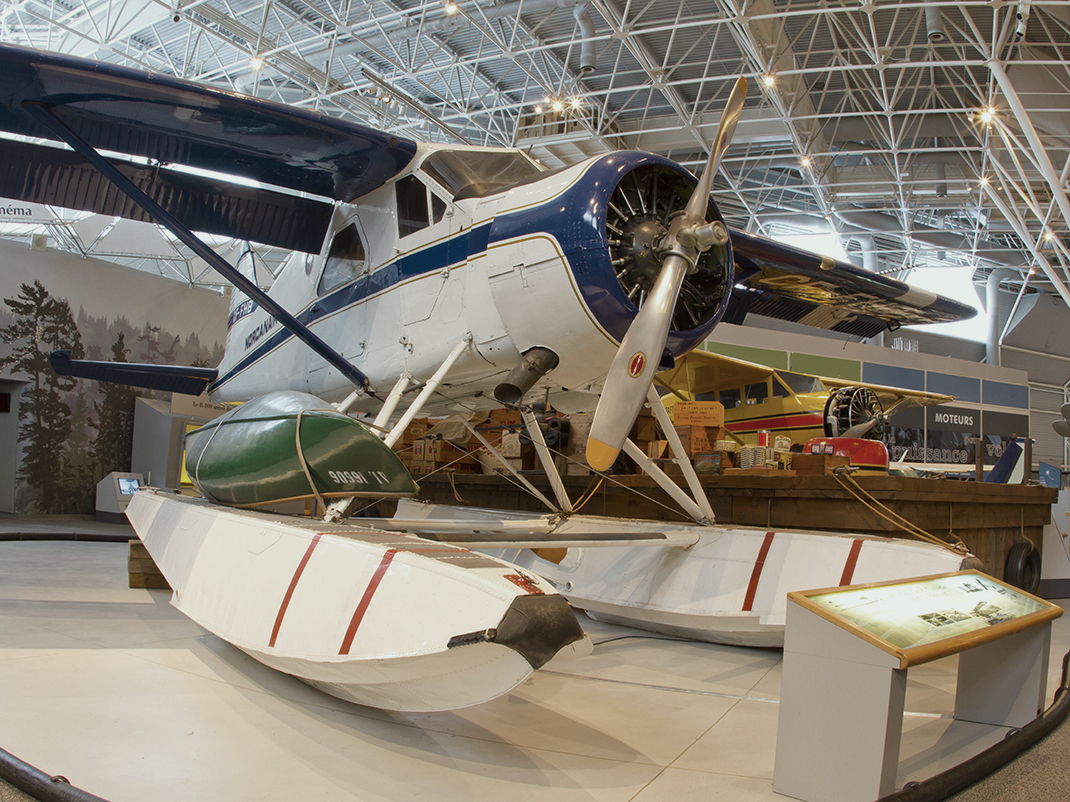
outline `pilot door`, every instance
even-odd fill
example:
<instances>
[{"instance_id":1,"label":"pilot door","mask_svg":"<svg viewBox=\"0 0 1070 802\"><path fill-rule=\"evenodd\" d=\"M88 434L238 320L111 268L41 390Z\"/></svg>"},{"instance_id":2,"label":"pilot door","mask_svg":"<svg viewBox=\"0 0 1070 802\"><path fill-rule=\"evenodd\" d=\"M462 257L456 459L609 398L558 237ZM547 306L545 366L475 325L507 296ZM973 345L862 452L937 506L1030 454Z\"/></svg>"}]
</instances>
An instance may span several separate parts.
<instances>
[{"instance_id":1,"label":"pilot door","mask_svg":"<svg viewBox=\"0 0 1070 802\"><path fill-rule=\"evenodd\" d=\"M366 316L361 304L367 295L368 265L366 241L356 217L346 221L333 235L324 258L307 257L306 271L315 285L316 299L308 309L308 322L317 335L349 361L358 363L364 353L366 342ZM346 381L337 370L309 349L306 366L307 385L309 393L323 395L337 389Z\"/></svg>"}]
</instances>

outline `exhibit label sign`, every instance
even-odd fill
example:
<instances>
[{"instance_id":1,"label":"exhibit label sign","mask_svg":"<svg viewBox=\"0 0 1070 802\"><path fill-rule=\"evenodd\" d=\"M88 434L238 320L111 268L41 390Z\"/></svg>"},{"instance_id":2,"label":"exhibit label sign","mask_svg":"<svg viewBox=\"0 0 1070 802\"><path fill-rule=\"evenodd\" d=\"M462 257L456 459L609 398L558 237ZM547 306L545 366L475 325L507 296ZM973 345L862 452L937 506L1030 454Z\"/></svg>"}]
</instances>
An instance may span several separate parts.
<instances>
[{"instance_id":1,"label":"exhibit label sign","mask_svg":"<svg viewBox=\"0 0 1070 802\"><path fill-rule=\"evenodd\" d=\"M1059 617L1063 613L1059 607L978 571L965 571L903 581L788 593L788 599L811 610L892 654L899 656L903 668L950 654Z\"/></svg>"}]
</instances>

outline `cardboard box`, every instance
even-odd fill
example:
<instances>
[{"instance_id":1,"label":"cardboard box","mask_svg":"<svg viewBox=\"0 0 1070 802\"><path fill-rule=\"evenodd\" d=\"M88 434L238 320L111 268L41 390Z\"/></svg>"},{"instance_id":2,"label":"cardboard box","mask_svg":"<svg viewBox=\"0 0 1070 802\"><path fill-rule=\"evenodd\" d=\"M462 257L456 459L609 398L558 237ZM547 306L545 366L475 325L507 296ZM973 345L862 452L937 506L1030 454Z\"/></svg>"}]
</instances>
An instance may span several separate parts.
<instances>
[{"instance_id":1,"label":"cardboard box","mask_svg":"<svg viewBox=\"0 0 1070 802\"><path fill-rule=\"evenodd\" d=\"M723 437L726 430L722 427L711 427L687 424L689 425L675 425L674 429L680 438L685 450L690 457L700 453L710 453L718 450L716 446L717 441Z\"/></svg>"},{"instance_id":2,"label":"cardboard box","mask_svg":"<svg viewBox=\"0 0 1070 802\"><path fill-rule=\"evenodd\" d=\"M820 475L831 474L836 467L849 465L849 457L827 454L805 454L799 453L792 455L791 464L792 470L798 475Z\"/></svg>"},{"instance_id":3,"label":"cardboard box","mask_svg":"<svg viewBox=\"0 0 1070 802\"><path fill-rule=\"evenodd\" d=\"M656 418L651 414L641 414L637 420L635 437L636 441L651 441L658 438L658 428Z\"/></svg>"},{"instance_id":4,"label":"cardboard box","mask_svg":"<svg viewBox=\"0 0 1070 802\"><path fill-rule=\"evenodd\" d=\"M671 458L671 452L669 448L669 444L667 440L655 440L648 443L646 451L647 456L656 461L659 468L668 475L682 475L682 469Z\"/></svg>"},{"instance_id":5,"label":"cardboard box","mask_svg":"<svg viewBox=\"0 0 1070 802\"><path fill-rule=\"evenodd\" d=\"M695 425L711 427L719 427L724 425L724 407L720 402L712 401L687 401L677 400L673 408L673 421L675 425Z\"/></svg>"},{"instance_id":6,"label":"cardboard box","mask_svg":"<svg viewBox=\"0 0 1070 802\"><path fill-rule=\"evenodd\" d=\"M646 451L647 456L653 459L662 459L669 451L669 444L667 440L652 440L647 444Z\"/></svg>"},{"instance_id":7,"label":"cardboard box","mask_svg":"<svg viewBox=\"0 0 1070 802\"><path fill-rule=\"evenodd\" d=\"M490 423L501 426L519 426L523 424L521 411L502 408L493 410L489 414Z\"/></svg>"}]
</instances>

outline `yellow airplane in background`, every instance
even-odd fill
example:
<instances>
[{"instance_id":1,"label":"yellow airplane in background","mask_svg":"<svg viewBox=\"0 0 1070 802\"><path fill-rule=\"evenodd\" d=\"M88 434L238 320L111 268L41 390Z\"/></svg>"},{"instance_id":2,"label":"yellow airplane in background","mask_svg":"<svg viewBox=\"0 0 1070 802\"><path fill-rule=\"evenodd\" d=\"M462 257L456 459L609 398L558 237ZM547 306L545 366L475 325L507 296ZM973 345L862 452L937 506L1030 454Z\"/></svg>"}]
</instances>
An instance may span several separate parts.
<instances>
[{"instance_id":1,"label":"yellow airplane in background","mask_svg":"<svg viewBox=\"0 0 1070 802\"><path fill-rule=\"evenodd\" d=\"M662 396L665 404L670 410L676 399L718 401L725 407L725 427L733 438L744 444L758 444L759 432L769 431L771 445L776 435L787 435L795 445L816 437L846 437L879 439L887 421L896 412L907 407L943 404L954 400L954 396L856 382L795 372L697 350L677 360L675 368L658 374L654 381L668 392Z\"/></svg>"}]
</instances>

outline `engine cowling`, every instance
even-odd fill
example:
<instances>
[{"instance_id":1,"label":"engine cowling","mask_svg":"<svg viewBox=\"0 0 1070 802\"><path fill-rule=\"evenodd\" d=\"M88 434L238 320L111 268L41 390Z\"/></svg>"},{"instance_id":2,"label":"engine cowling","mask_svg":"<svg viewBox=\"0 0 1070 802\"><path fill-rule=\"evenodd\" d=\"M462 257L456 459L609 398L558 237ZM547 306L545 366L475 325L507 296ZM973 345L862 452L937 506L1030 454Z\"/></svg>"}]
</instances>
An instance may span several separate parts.
<instances>
[{"instance_id":1,"label":"engine cowling","mask_svg":"<svg viewBox=\"0 0 1070 802\"><path fill-rule=\"evenodd\" d=\"M583 300L597 323L619 344L661 269L655 254L674 217L683 210L697 182L693 175L671 160L638 151L622 151L591 159L552 201L495 219L490 241L517 238L537 231L551 234L560 244ZM704 341L726 311L734 276L731 241L700 254L684 283L673 316L665 351L676 358ZM706 219L724 221L714 202L710 201ZM557 173L539 180L557 181Z\"/></svg>"}]
</instances>

